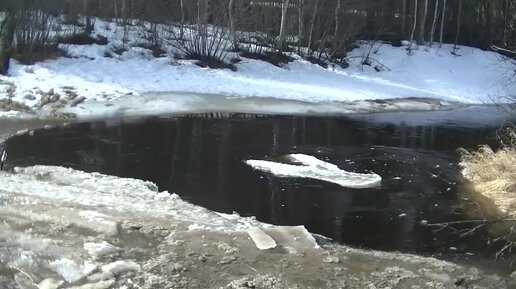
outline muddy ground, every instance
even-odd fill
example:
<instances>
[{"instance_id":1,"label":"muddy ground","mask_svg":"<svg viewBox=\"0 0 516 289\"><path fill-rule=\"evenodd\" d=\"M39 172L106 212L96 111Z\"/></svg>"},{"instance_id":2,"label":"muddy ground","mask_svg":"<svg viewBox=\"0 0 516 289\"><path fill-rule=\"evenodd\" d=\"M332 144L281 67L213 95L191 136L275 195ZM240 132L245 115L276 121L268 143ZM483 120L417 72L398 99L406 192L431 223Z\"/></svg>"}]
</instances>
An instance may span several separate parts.
<instances>
[{"instance_id":1,"label":"muddy ground","mask_svg":"<svg viewBox=\"0 0 516 289\"><path fill-rule=\"evenodd\" d=\"M0 254L0 288L229 288L510 288L510 283L501 277L484 275L481 271L434 259L402 254L357 250L345 246L328 244L317 248L306 246L293 246L287 239L275 249L260 251L245 232L227 233L189 229L187 222L153 217L124 214L106 209L100 209L103 213L118 221L119 229L115 234L100 232L90 224L78 222L72 215L72 211L92 209L75 205L67 206L65 202L47 202L41 198L35 201L23 196L11 197L4 194L1 201ZM95 268L77 280L66 282L66 274L60 274L49 268L49 264L61 258L73 259L78 264L85 260L93 261ZM85 250L84 243L98 243L105 241L117 248L114 252L94 258ZM136 263L136 268L122 268L118 271L103 275L102 267L120 260ZM35 287L52 280L61 287Z\"/></svg>"}]
</instances>

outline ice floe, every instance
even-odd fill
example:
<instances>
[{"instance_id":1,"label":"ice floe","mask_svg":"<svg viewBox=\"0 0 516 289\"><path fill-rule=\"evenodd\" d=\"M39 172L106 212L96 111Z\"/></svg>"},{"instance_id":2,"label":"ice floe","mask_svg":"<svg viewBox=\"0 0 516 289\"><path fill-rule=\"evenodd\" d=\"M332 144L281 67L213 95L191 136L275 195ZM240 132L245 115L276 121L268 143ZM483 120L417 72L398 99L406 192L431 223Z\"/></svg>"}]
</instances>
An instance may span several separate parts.
<instances>
[{"instance_id":1,"label":"ice floe","mask_svg":"<svg viewBox=\"0 0 516 289\"><path fill-rule=\"evenodd\" d=\"M313 156L302 154L291 154L286 156L288 160L296 164L287 164L274 161L258 160L248 160L244 162L255 169L273 174L278 177L287 178L309 178L334 183L344 187L355 188L366 188L378 186L381 183L382 177L375 173L368 173L368 174L349 172L341 169L336 165L320 160Z\"/></svg>"}]
</instances>

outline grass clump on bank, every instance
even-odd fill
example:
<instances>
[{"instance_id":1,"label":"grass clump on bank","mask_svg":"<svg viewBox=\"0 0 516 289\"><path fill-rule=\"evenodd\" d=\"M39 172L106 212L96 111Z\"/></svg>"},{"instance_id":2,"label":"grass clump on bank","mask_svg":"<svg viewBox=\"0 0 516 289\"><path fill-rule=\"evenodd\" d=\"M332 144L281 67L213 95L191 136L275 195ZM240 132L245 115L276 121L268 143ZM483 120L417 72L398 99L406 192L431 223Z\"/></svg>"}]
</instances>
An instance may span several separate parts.
<instances>
[{"instance_id":1,"label":"grass clump on bank","mask_svg":"<svg viewBox=\"0 0 516 289\"><path fill-rule=\"evenodd\" d=\"M464 168L464 174L472 183L476 191L493 202L493 203L501 217L516 217L516 130L508 128L502 139L502 147L496 151L486 145L482 146L477 151L471 151L461 150L462 158L462 165Z\"/></svg>"}]
</instances>

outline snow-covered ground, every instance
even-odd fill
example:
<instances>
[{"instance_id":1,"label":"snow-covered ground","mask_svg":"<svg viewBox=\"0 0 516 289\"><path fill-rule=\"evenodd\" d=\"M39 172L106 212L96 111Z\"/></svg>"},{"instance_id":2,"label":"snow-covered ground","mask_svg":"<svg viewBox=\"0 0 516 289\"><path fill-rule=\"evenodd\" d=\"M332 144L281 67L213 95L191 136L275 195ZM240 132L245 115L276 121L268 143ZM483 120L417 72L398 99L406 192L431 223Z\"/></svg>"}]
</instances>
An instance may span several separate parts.
<instances>
[{"instance_id":1,"label":"snow-covered ground","mask_svg":"<svg viewBox=\"0 0 516 289\"><path fill-rule=\"evenodd\" d=\"M73 113L81 117L100 117L117 113L121 107L142 109L146 114L171 113L177 110L176 98L185 99L184 94L197 94L222 95L226 97L239 97L269 98L316 103L329 103L343 113L366 110L374 105L373 111L378 111L378 100L398 98L410 98L439 99L447 102L431 101L439 105L421 107L411 102L408 106L386 107L399 110L430 109L451 103L478 104L506 101L507 96L516 95L516 83L509 83L508 77L516 67L494 52L487 52L474 48L461 46L456 56L452 54L452 45L435 46L431 48L421 47L409 56L405 47L395 47L385 44L375 44L370 55L374 60L372 66L361 65L363 56L370 48L367 42L349 53L350 66L347 70L334 65L326 69L311 63L294 54L295 60L283 69L263 61L244 58L237 66L238 71L207 69L195 65L194 61L173 59L169 56L155 58L149 49L132 46L137 44L138 28L129 28L129 40L125 46L128 50L119 55L112 52L121 46L124 35L122 27L116 24L97 20L94 34L107 36L109 45L70 45L62 46L71 57L63 57L30 65L22 65L13 60L9 77L0 77L0 98L11 98L48 115L51 110ZM374 70L377 60L388 68L380 72ZM352 109L337 107L341 103L354 104ZM57 102L46 104L42 111L39 106L49 100ZM17 116L11 112L3 115Z\"/></svg>"}]
</instances>

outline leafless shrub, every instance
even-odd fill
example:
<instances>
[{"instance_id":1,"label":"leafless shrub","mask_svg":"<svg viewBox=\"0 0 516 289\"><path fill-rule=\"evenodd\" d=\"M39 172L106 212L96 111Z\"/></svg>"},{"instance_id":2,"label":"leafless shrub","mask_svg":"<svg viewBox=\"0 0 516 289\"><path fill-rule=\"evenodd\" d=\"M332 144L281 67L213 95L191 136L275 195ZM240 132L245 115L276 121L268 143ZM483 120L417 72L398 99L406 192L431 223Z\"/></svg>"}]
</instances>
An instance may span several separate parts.
<instances>
[{"instance_id":1,"label":"leafless shrub","mask_svg":"<svg viewBox=\"0 0 516 289\"><path fill-rule=\"evenodd\" d=\"M14 45L16 54L32 53L38 50L47 50L53 47L57 49L57 43L55 38L51 32L51 26L55 19L50 15L40 10L19 10L15 15L15 21L16 25Z\"/></svg>"},{"instance_id":2,"label":"leafless shrub","mask_svg":"<svg viewBox=\"0 0 516 289\"><path fill-rule=\"evenodd\" d=\"M231 45L230 36L231 34L228 28L222 25L216 25L212 23L222 23L226 16L225 6L212 6L209 11L208 0L198 0L196 3L196 9L195 13L197 20L196 25L189 25L179 31L173 30L171 32L175 41L168 41L169 44L181 52L185 58L198 60L197 65L213 68L228 68L234 70L237 68L229 60L228 54L230 51Z\"/></svg>"}]
</instances>

